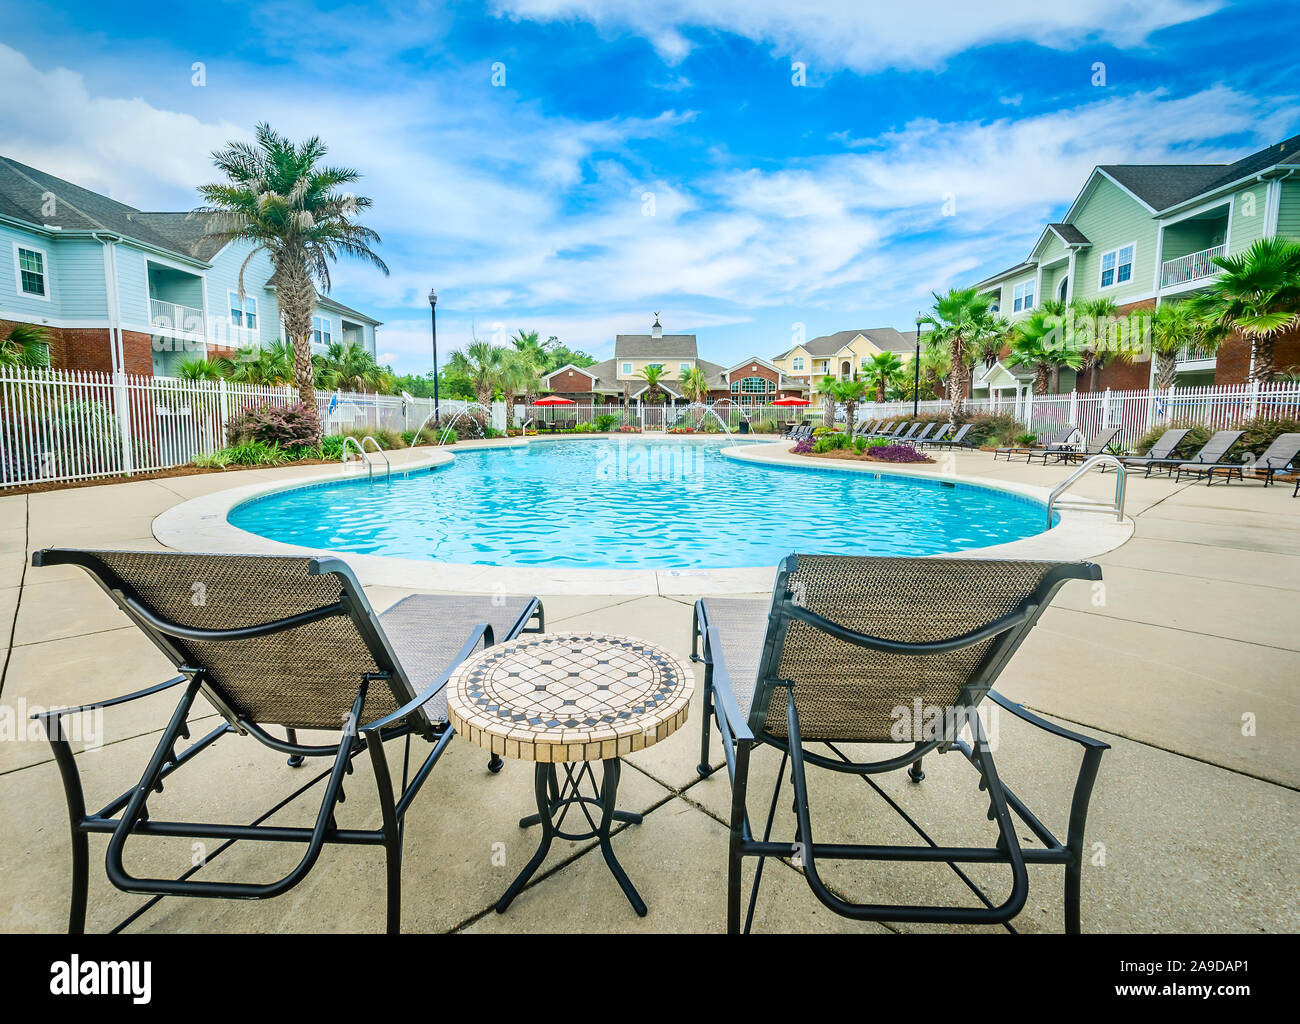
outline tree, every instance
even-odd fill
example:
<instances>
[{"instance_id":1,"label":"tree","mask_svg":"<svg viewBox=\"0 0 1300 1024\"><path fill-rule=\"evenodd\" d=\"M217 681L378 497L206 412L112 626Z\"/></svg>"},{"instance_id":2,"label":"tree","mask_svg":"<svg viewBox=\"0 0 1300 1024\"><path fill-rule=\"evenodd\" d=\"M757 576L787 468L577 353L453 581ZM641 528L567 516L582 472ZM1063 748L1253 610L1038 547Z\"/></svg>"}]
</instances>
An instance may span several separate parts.
<instances>
[{"instance_id":1,"label":"tree","mask_svg":"<svg viewBox=\"0 0 1300 1024\"><path fill-rule=\"evenodd\" d=\"M1118 335L1123 328L1116 319L1118 308L1113 300L1106 298L1074 302L1072 309L1074 322L1072 326L1071 345L1080 355L1079 370L1089 376L1089 391L1100 391L1100 376L1105 365L1114 358L1125 360L1131 356Z\"/></svg>"},{"instance_id":2,"label":"tree","mask_svg":"<svg viewBox=\"0 0 1300 1024\"><path fill-rule=\"evenodd\" d=\"M448 373L465 377L472 388L477 401L485 407L490 407L500 380L504 350L476 338L465 349L452 352Z\"/></svg>"},{"instance_id":3,"label":"tree","mask_svg":"<svg viewBox=\"0 0 1300 1024\"><path fill-rule=\"evenodd\" d=\"M864 396L866 389L866 384L858 379L847 381L837 381L834 387L834 396L837 402L845 405L847 434L851 441L854 435L856 424L856 412L857 406Z\"/></svg>"},{"instance_id":4,"label":"tree","mask_svg":"<svg viewBox=\"0 0 1300 1024\"><path fill-rule=\"evenodd\" d=\"M48 335L44 328L33 324L18 323L14 325L9 333L0 343L0 366L30 368L44 368L48 366Z\"/></svg>"},{"instance_id":5,"label":"tree","mask_svg":"<svg viewBox=\"0 0 1300 1024\"><path fill-rule=\"evenodd\" d=\"M637 374L639 378L646 382L647 386L644 397L644 402L658 404L664 401L665 394L661 382L664 378L665 371L662 366L650 364L642 368Z\"/></svg>"},{"instance_id":6,"label":"tree","mask_svg":"<svg viewBox=\"0 0 1300 1024\"><path fill-rule=\"evenodd\" d=\"M320 291L330 291L330 265L342 255L363 259L387 274L389 269L371 247L381 241L377 233L352 219L372 205L371 199L340 190L361 178L355 169L319 165L328 149L318 136L296 145L263 122L255 128L256 143L235 142L213 154L214 165L227 180L198 189L207 203L192 214L210 216L208 233L223 243L238 240L250 241L254 247L239 269L238 294L244 296L244 272L254 252L266 250L275 269L276 296L285 332L294 353L294 378L309 416L317 421L310 342L311 321Z\"/></svg>"},{"instance_id":7,"label":"tree","mask_svg":"<svg viewBox=\"0 0 1300 1024\"><path fill-rule=\"evenodd\" d=\"M1206 326L1189 303L1185 302L1165 303L1158 307L1150 324L1152 354L1156 361L1156 386L1166 390L1175 386L1177 359L1183 347L1198 347L1212 351L1218 348L1219 339L1210 340Z\"/></svg>"},{"instance_id":8,"label":"tree","mask_svg":"<svg viewBox=\"0 0 1300 1024\"><path fill-rule=\"evenodd\" d=\"M316 386L329 390L338 390L354 392L369 391L385 393L395 390L395 379L381 367L367 350L351 342L331 342L325 354L313 357Z\"/></svg>"},{"instance_id":9,"label":"tree","mask_svg":"<svg viewBox=\"0 0 1300 1024\"><path fill-rule=\"evenodd\" d=\"M903 373L903 365L897 353L885 351L873 356L865 369L866 381L875 388L875 402L885 403L887 391L897 383Z\"/></svg>"},{"instance_id":10,"label":"tree","mask_svg":"<svg viewBox=\"0 0 1300 1024\"><path fill-rule=\"evenodd\" d=\"M278 341L266 348L254 348L241 351L230 378L239 383L264 386L281 386L294 381L294 352L291 346L285 342Z\"/></svg>"},{"instance_id":11,"label":"tree","mask_svg":"<svg viewBox=\"0 0 1300 1024\"><path fill-rule=\"evenodd\" d=\"M512 425L514 398L522 393L528 398L537 390L539 368L532 350L516 348L512 350L504 350L501 360L499 383L506 409L507 427Z\"/></svg>"},{"instance_id":12,"label":"tree","mask_svg":"<svg viewBox=\"0 0 1300 1024\"><path fill-rule=\"evenodd\" d=\"M1202 292L1188 300L1193 312L1205 327L1204 341L1221 342L1236 332L1252 341L1253 357L1250 379L1265 382L1272 381L1276 372L1274 353L1277 337L1300 326L1300 243L1274 236L1257 239L1245 253L1231 257L1218 257L1213 260L1224 272Z\"/></svg>"},{"instance_id":13,"label":"tree","mask_svg":"<svg viewBox=\"0 0 1300 1024\"><path fill-rule=\"evenodd\" d=\"M939 388L945 386L945 381L951 370L950 353L942 348L932 348L927 346L923 351L921 357L921 370L922 392L928 386L932 395L937 395Z\"/></svg>"},{"instance_id":14,"label":"tree","mask_svg":"<svg viewBox=\"0 0 1300 1024\"><path fill-rule=\"evenodd\" d=\"M1081 354L1066 344L1063 327L1060 318L1039 310L1014 324L1009 363L1033 368L1035 375L1034 394L1039 395L1049 394L1053 370L1063 365L1077 368L1081 362Z\"/></svg>"},{"instance_id":15,"label":"tree","mask_svg":"<svg viewBox=\"0 0 1300 1024\"><path fill-rule=\"evenodd\" d=\"M835 377L827 375L823 377L816 386L815 392L822 397L823 405L823 425L828 428L834 427L838 400L835 388L837 382Z\"/></svg>"},{"instance_id":16,"label":"tree","mask_svg":"<svg viewBox=\"0 0 1300 1024\"><path fill-rule=\"evenodd\" d=\"M989 335L996 333L998 320L989 310L993 296L981 293L977 288L951 289L945 296L933 292L934 302L931 312L921 318L921 322L930 324L933 328L926 337L927 348L945 348L949 355L951 370L946 387L950 403L950 418L955 420L962 415L970 378L970 368L979 344Z\"/></svg>"},{"instance_id":17,"label":"tree","mask_svg":"<svg viewBox=\"0 0 1300 1024\"><path fill-rule=\"evenodd\" d=\"M680 375L679 386L684 396L693 404L704 404L709 391L709 383L706 373L697 366L692 366ZM695 425L699 426L703 421L704 413L699 411Z\"/></svg>"}]
</instances>

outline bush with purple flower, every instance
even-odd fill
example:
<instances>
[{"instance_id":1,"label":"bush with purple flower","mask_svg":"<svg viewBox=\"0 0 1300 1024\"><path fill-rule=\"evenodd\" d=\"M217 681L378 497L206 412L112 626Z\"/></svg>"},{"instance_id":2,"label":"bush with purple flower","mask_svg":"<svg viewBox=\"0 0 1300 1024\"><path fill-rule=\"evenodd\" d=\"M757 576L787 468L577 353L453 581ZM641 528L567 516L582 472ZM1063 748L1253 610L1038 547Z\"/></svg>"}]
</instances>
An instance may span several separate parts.
<instances>
[{"instance_id":1,"label":"bush with purple flower","mask_svg":"<svg viewBox=\"0 0 1300 1024\"><path fill-rule=\"evenodd\" d=\"M911 445L896 443L872 448L870 453L873 458L883 461L899 463L906 463L929 462L929 457Z\"/></svg>"},{"instance_id":2,"label":"bush with purple flower","mask_svg":"<svg viewBox=\"0 0 1300 1024\"><path fill-rule=\"evenodd\" d=\"M799 440L791 450L793 454L808 454L812 453L814 443L811 437Z\"/></svg>"}]
</instances>

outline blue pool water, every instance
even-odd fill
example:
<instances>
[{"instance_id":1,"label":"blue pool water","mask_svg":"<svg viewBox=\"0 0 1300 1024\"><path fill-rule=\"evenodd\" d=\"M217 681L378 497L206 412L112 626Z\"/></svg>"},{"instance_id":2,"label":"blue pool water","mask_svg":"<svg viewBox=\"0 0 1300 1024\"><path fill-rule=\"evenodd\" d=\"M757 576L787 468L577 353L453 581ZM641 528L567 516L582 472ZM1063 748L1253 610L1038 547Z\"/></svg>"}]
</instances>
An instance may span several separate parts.
<instances>
[{"instance_id":1,"label":"blue pool water","mask_svg":"<svg viewBox=\"0 0 1300 1024\"><path fill-rule=\"evenodd\" d=\"M280 492L237 506L228 517L236 527L288 544L339 551L464 563L572 568L670 569L769 566L791 552L922 555L995 545L1039 533L1045 528L1043 504L991 489L894 476L755 465L720 456L723 443L586 439L463 453L448 467L371 481L362 478Z\"/></svg>"}]
</instances>

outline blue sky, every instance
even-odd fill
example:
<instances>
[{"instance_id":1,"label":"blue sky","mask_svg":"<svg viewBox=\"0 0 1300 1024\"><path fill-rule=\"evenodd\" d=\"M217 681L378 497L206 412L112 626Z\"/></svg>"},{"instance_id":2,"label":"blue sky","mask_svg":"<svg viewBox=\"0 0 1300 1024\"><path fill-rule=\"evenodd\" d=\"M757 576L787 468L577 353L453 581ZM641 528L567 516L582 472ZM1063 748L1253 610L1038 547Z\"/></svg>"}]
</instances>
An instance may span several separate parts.
<instances>
[{"instance_id":1,"label":"blue sky","mask_svg":"<svg viewBox=\"0 0 1300 1024\"><path fill-rule=\"evenodd\" d=\"M1282 42L1300 36L1300 12L1294 3L1229 3L1218 0L1006 0L980 5L943 0L874 3L827 0L499 0L486 4L185 3L168 9L69 2L56 7L0 0L0 152L148 210L194 206L194 186L211 178L210 152L265 119L289 135L319 134L331 145L331 161L360 168L391 277L348 263L335 275L335 296L384 320L378 351L402 372L428 369L427 289L439 290L439 343L446 348L528 327L605 357L616 333L644 332L657 309L668 331L698 333L703 356L725 363L784 350L800 324L808 337L848 328L908 325L931 291L971 282L1024 258L1045 221L1063 213L1095 163L1231 160L1300 131L1293 49ZM192 84L194 62L203 63L204 84Z\"/></svg>"}]
</instances>

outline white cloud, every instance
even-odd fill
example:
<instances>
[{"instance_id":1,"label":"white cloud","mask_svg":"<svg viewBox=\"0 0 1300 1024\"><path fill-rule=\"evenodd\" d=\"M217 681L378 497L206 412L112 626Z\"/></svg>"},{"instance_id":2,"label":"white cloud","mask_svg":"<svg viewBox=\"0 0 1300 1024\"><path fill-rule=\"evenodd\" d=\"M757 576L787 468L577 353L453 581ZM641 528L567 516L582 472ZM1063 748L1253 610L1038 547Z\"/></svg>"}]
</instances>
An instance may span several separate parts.
<instances>
[{"instance_id":1,"label":"white cloud","mask_svg":"<svg viewBox=\"0 0 1300 1024\"><path fill-rule=\"evenodd\" d=\"M621 0L496 0L494 8L499 14L536 21L584 20L607 34L630 30L647 38L666 62L679 63L692 47L691 29L728 32L769 47L776 54L809 61L814 74L820 67L866 72L887 68L933 68L955 54L979 45L1026 41L1057 49L1070 49L1091 41L1128 47L1141 45L1158 29L1200 18L1223 7L1227 0L1074 0L1068 3L1045 3L1040 0L1001 0L989 5L960 0L917 0L904 4L857 0Z\"/></svg>"}]
</instances>

